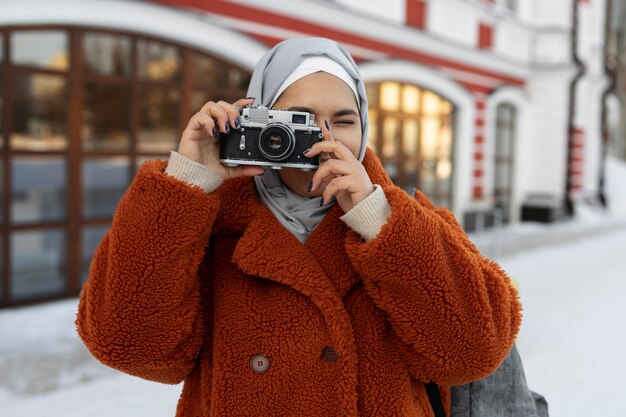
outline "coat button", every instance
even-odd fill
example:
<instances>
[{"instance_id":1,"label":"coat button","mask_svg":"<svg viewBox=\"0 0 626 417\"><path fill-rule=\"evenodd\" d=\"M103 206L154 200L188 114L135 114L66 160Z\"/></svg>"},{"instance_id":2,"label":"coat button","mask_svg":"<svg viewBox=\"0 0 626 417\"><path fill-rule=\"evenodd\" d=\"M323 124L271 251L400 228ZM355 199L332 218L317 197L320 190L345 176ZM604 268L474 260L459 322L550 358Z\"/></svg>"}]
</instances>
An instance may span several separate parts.
<instances>
[{"instance_id":1,"label":"coat button","mask_svg":"<svg viewBox=\"0 0 626 417\"><path fill-rule=\"evenodd\" d=\"M330 362L335 362L339 357L339 355L330 347L325 347L322 352L321 357L324 360Z\"/></svg>"},{"instance_id":2,"label":"coat button","mask_svg":"<svg viewBox=\"0 0 626 417\"><path fill-rule=\"evenodd\" d=\"M270 365L270 360L265 355L257 354L251 358L250 363L250 367L253 372L261 374L267 371Z\"/></svg>"}]
</instances>

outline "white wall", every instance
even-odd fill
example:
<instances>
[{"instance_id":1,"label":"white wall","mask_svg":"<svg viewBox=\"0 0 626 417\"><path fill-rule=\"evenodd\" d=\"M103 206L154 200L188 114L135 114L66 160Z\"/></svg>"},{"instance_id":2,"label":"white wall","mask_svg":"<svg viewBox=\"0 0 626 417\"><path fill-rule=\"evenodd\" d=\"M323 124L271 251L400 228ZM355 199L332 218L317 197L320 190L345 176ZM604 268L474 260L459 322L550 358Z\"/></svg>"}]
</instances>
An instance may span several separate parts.
<instances>
[{"instance_id":1,"label":"white wall","mask_svg":"<svg viewBox=\"0 0 626 417\"><path fill-rule=\"evenodd\" d=\"M400 24L404 24L406 20L406 11L405 0L357 0L336 0L333 2L343 7L357 11L362 13L371 15L381 20L388 20Z\"/></svg>"},{"instance_id":2,"label":"white wall","mask_svg":"<svg viewBox=\"0 0 626 417\"><path fill-rule=\"evenodd\" d=\"M572 2L577 0L521 0L522 3L526 1L533 3L531 20L535 25L544 26L571 27L572 9Z\"/></svg>"},{"instance_id":3,"label":"white wall","mask_svg":"<svg viewBox=\"0 0 626 417\"><path fill-rule=\"evenodd\" d=\"M480 20L487 17L480 7L466 1L456 0L433 0L428 2L428 13L427 32L431 33L436 36L458 44L473 48L476 47L478 36L477 31Z\"/></svg>"},{"instance_id":4,"label":"white wall","mask_svg":"<svg viewBox=\"0 0 626 417\"><path fill-rule=\"evenodd\" d=\"M521 25L519 20L506 19L496 21L495 26L494 52L505 57L524 62L530 62L532 58L532 51L534 44L534 33L529 27Z\"/></svg>"},{"instance_id":5,"label":"white wall","mask_svg":"<svg viewBox=\"0 0 626 417\"><path fill-rule=\"evenodd\" d=\"M528 153L523 157L527 164L527 181L524 188L530 192L548 193L562 198L564 192L565 176L565 167L567 151L567 130L569 87L569 82L573 74L571 69L564 70L536 71L528 85L528 91L532 105L530 109L531 115L530 131L527 137L528 145L524 150Z\"/></svg>"}]
</instances>

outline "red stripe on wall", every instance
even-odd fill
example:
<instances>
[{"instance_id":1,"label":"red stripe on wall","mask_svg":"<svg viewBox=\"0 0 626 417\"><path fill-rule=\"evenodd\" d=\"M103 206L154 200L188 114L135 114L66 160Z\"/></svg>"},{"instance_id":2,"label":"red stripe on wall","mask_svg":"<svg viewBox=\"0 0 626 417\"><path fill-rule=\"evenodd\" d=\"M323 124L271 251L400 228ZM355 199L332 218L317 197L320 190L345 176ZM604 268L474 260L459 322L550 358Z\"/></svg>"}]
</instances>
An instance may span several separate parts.
<instances>
[{"instance_id":1,"label":"red stripe on wall","mask_svg":"<svg viewBox=\"0 0 626 417\"><path fill-rule=\"evenodd\" d=\"M522 79L502 73L492 71L444 58L408 49L382 41L357 35L334 28L252 7L239 3L235 4L220 0L151 0L156 3L188 7L221 15L270 25L275 27L302 32L310 35L328 37L338 41L392 55L392 56L437 67L454 69L489 77L513 85L523 87L526 82ZM488 88L479 86L489 92Z\"/></svg>"},{"instance_id":2,"label":"red stripe on wall","mask_svg":"<svg viewBox=\"0 0 626 417\"><path fill-rule=\"evenodd\" d=\"M457 82L463 86L468 90L472 92L477 93L490 94L493 89L494 88L487 87L483 85L459 80Z\"/></svg>"},{"instance_id":3,"label":"red stripe on wall","mask_svg":"<svg viewBox=\"0 0 626 417\"><path fill-rule=\"evenodd\" d=\"M424 0L406 0L406 21L407 25L417 28L421 30L425 29L426 23L426 14L427 2Z\"/></svg>"},{"instance_id":4,"label":"red stripe on wall","mask_svg":"<svg viewBox=\"0 0 626 417\"><path fill-rule=\"evenodd\" d=\"M476 144L480 144L484 143L484 136L480 135L476 135L474 138L474 141Z\"/></svg>"},{"instance_id":5,"label":"red stripe on wall","mask_svg":"<svg viewBox=\"0 0 626 417\"><path fill-rule=\"evenodd\" d=\"M481 169L474 169L473 174L474 178L482 178L484 174L484 171Z\"/></svg>"},{"instance_id":6,"label":"red stripe on wall","mask_svg":"<svg viewBox=\"0 0 626 417\"><path fill-rule=\"evenodd\" d=\"M494 29L492 26L481 22L478 29L478 40L477 44L479 49L490 49L493 47Z\"/></svg>"},{"instance_id":7,"label":"red stripe on wall","mask_svg":"<svg viewBox=\"0 0 626 417\"><path fill-rule=\"evenodd\" d=\"M479 199L483 197L483 187L481 186L474 186L472 191L472 195L474 199Z\"/></svg>"}]
</instances>

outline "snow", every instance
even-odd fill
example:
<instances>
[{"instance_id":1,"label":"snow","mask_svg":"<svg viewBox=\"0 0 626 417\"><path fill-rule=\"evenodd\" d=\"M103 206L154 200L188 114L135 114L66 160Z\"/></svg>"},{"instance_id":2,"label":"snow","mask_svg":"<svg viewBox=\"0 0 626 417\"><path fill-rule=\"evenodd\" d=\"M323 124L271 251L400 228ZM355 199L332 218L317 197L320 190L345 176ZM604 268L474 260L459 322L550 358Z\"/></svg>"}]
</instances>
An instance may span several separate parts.
<instances>
[{"instance_id":1,"label":"snow","mask_svg":"<svg viewBox=\"0 0 626 417\"><path fill-rule=\"evenodd\" d=\"M621 376L626 374L626 303L621 302L626 293L626 184L626 164L609 159L607 188L611 206L610 212L590 207L578 207L576 219L549 225L519 224L493 232L475 234L471 237L486 255L495 258L518 284L524 309L524 320L518 343L530 388L546 396L552 417L625 417L626 413L620 385ZM148 382L104 367L93 359L76 336L74 321L78 300L73 299L37 306L0 311L0 416L5 417L77 417L132 416L173 417L181 387Z\"/></svg>"}]
</instances>

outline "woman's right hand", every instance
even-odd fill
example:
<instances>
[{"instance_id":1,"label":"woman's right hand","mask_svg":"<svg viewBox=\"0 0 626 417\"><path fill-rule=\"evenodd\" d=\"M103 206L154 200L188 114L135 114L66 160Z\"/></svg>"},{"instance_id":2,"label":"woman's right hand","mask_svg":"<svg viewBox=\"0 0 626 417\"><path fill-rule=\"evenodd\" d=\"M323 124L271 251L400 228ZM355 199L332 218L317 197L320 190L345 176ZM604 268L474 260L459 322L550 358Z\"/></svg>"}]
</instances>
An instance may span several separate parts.
<instances>
[{"instance_id":1,"label":"woman's right hand","mask_svg":"<svg viewBox=\"0 0 626 417\"><path fill-rule=\"evenodd\" d=\"M229 133L230 129L239 128L239 111L235 106L242 108L253 103L255 98L245 98L230 104L223 101L216 102L210 101L203 106L200 111L193 115L183 133L178 148L178 153L185 157L203 165L225 179L229 179L244 176L263 175L264 169L258 166L241 165L237 167L227 167L219 162L219 145L218 132Z\"/></svg>"}]
</instances>

